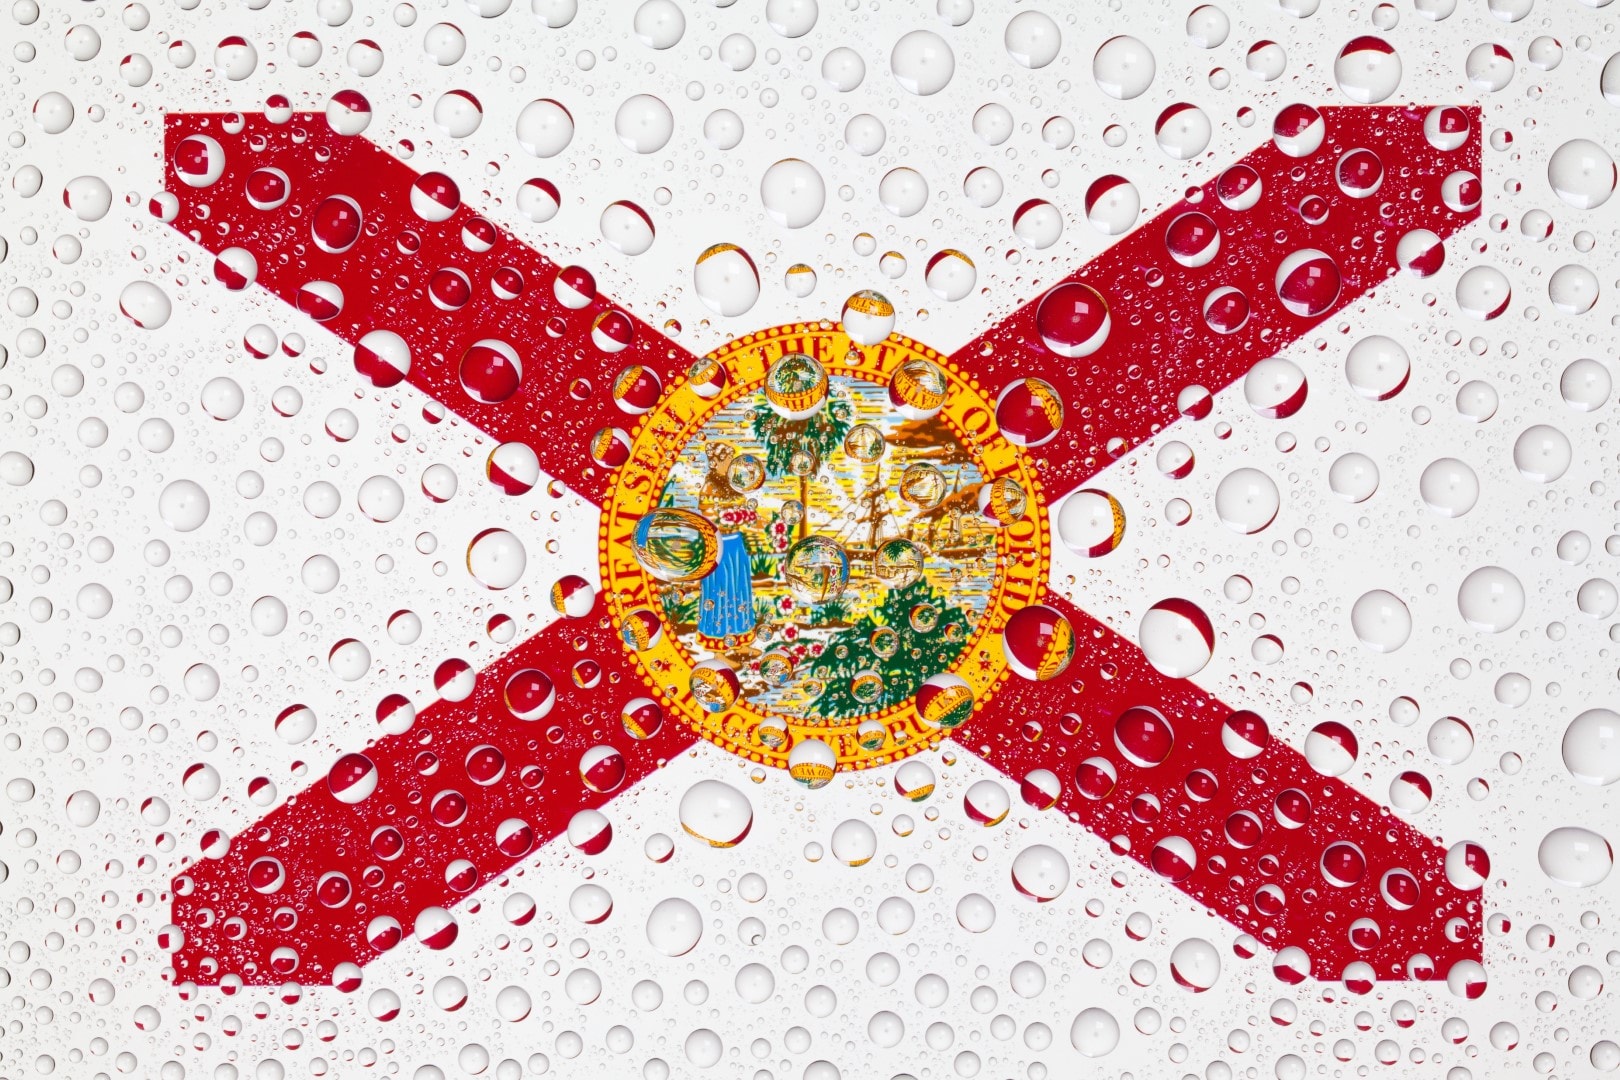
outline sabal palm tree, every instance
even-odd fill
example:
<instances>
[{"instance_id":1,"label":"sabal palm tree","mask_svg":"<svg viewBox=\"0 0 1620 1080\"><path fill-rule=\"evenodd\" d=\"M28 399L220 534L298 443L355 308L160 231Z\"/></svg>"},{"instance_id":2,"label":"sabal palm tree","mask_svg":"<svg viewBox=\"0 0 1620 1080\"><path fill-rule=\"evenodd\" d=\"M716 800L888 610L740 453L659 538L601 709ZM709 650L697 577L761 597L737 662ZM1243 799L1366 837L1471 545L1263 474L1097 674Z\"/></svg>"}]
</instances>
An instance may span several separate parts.
<instances>
[{"instance_id":1,"label":"sabal palm tree","mask_svg":"<svg viewBox=\"0 0 1620 1080\"><path fill-rule=\"evenodd\" d=\"M751 417L752 434L767 448L765 468L768 479L775 479L792 474L791 463L795 452L803 448L812 454L817 465L840 447L852 424L854 409L849 397L832 390L820 409L805 420L789 420L774 411L762 393L754 405ZM800 504L804 509L797 526L797 539L808 536L808 513L809 475L798 475Z\"/></svg>"}]
</instances>

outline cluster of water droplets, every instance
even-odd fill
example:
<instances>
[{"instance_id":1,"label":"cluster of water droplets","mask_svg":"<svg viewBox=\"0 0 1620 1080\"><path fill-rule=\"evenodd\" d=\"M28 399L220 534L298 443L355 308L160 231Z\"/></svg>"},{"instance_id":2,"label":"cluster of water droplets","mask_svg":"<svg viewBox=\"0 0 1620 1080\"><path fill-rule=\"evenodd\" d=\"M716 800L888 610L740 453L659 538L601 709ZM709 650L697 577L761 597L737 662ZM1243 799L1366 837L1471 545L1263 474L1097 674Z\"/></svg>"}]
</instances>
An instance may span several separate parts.
<instances>
[{"instance_id":1,"label":"cluster of water droplets","mask_svg":"<svg viewBox=\"0 0 1620 1080\"><path fill-rule=\"evenodd\" d=\"M0 979L17 1026L0 1062L38 1075L279 1076L383 1068L415 1076L561 1074L620 1059L650 1080L710 1068L829 1080L884 1052L897 1072L1043 1077L1103 1059L1218 1078L1380 1065L1468 1075L1620 1068L1606 985L1614 976L1613 784L1620 779L1620 721L1613 699L1617 572L1608 421L1616 343L1607 313L1619 69L1596 6L1430 0L1337 13L1308 1L1109 12L1117 35L1079 12L943 0L919 23L813 0L707 7L661 0L613 8L606 28L570 0L365 9L346 0L277 9L256 0L217 18L193 1L68 12L24 0L10 6L9 189L0 237L5 302L0 597L4 692L0 885L9 914ZM937 758L855 785L871 811L832 819L807 798L719 759L628 798L462 919L475 928L441 966L387 959L352 997L294 987L180 1001L163 985L168 877L214 833L241 830L354 744L409 721L447 655L482 663L569 603L562 570L591 573L595 552L569 546L583 505L544 485L514 510L488 486L491 447L421 400L334 384L348 358L313 324L250 294L223 300L190 245L149 218L162 110L300 108L458 174L540 245L599 265L604 284L671 335L708 320L704 345L880 288L897 303L900 329L947 348L1046 286L1262 134L1285 96L1362 103L1475 95L1486 106L1485 218L1431 271L1432 249L1412 250L1385 306L1345 315L1122 467L1114 492L1134 527L1110 563L1066 563L1075 596L1133 633L1157 669L1264 701L1280 736L1433 832L1478 834L1497 862L1485 901L1492 995L1479 1004L1429 987L1296 991L1237 935L1015 801L1010 782ZM1069 513L1077 537L1113 510L1088 498Z\"/></svg>"}]
</instances>

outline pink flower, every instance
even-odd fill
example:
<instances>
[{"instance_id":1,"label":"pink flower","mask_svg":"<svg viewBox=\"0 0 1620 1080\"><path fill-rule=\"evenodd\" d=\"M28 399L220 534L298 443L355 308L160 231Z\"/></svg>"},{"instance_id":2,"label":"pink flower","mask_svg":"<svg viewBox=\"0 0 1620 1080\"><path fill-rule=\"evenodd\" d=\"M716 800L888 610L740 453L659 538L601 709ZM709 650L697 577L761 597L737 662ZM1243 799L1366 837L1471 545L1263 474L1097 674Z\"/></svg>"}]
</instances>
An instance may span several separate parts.
<instances>
[{"instance_id":1,"label":"pink flower","mask_svg":"<svg viewBox=\"0 0 1620 1080\"><path fill-rule=\"evenodd\" d=\"M793 599L789 596L783 596L778 602L778 610L784 614L792 613L794 607Z\"/></svg>"},{"instance_id":2,"label":"pink flower","mask_svg":"<svg viewBox=\"0 0 1620 1080\"><path fill-rule=\"evenodd\" d=\"M785 639L791 641L796 639L798 635L797 626L789 625L783 629L783 635Z\"/></svg>"},{"instance_id":3,"label":"pink flower","mask_svg":"<svg viewBox=\"0 0 1620 1080\"><path fill-rule=\"evenodd\" d=\"M812 655L816 656L820 656L824 650L824 644L820 642L816 642L811 645L810 650Z\"/></svg>"}]
</instances>

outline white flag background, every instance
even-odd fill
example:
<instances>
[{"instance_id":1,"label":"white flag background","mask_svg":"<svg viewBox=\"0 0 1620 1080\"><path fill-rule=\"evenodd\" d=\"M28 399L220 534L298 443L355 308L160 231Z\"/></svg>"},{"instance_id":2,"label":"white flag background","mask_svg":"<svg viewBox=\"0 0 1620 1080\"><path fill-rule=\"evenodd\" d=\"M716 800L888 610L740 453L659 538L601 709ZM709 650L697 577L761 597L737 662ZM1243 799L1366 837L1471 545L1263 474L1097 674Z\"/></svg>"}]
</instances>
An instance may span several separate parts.
<instances>
[{"instance_id":1,"label":"white flag background","mask_svg":"<svg viewBox=\"0 0 1620 1080\"><path fill-rule=\"evenodd\" d=\"M1580 890L1551 881L1537 847L1554 826L1577 825L1620 839L1615 790L1577 780L1559 747L1574 716L1615 704L1617 529L1611 395L1620 199L1582 210L1554 192L1553 152L1577 136L1620 149L1615 16L1569 0L1326 2L1012 4L996 0L661 0L374 3L346 0L14 1L5 25L0 475L0 1077L448 1076L1027 1077L1585 1076L1617 1067L1620 876ZM230 294L211 279L209 257L146 212L160 181L164 112L261 108L272 93L316 110L338 89L359 88L376 111L366 137L458 179L469 202L558 261L591 267L605 292L697 353L781 321L834 317L851 291L875 287L896 301L900 331L948 352L1110 243L1085 219L1085 187L1105 172L1133 180L1148 215L1263 141L1281 104L1345 102L1332 62L1347 40L1373 32L1396 47L1405 74L1394 99L1484 107L1484 217L1452 240L1436 277L1396 279L1289 350L1311 379L1307 406L1287 421L1260 419L1235 386L1208 420L1174 428L1199 459L1193 478L1172 482L1152 465L1158 442L1138 447L1099 478L1127 507L1124 547L1100 563L1057 553L1053 584L1130 637L1145 606L1168 595L1195 599L1216 621L1218 650L1196 680L1294 743L1319 719L1354 719L1364 737L1354 785L1380 802L1405 768L1431 777L1436 797L1413 821L1433 837L1481 840L1491 853L1484 997L1466 1002L1439 984L1384 983L1363 997L1330 982L1289 987L1231 952L1232 929L1080 828L1021 806L994 830L966 818L961 791L994 771L957 747L930 757L942 787L921 806L899 799L885 770L847 775L813 793L703 744L609 807L617 839L600 858L551 844L508 889L489 889L448 952L405 945L369 966L359 993L311 987L292 1005L264 988L181 1001L164 980L168 881L210 827L240 830L372 735L369 703L393 689L426 703L439 658L498 656L484 625L504 612L529 634L553 618L546 591L564 571L595 578L595 511L572 497L504 498L481 478L484 447L462 423L425 424L415 392L375 393L352 377L348 347L260 290ZM741 847L710 851L680 832L676 801L702 777L724 778L749 793L757 824ZM716 319L692 291L694 257L720 240L749 250L765 279L760 301L740 319ZM1264 469L1283 491L1279 519L1256 537L1226 531L1212 512L1215 482L1239 464ZM785 157L804 158L826 179L827 204L811 228L779 228L761 206L761 173ZM1397 337L1413 357L1412 383L1391 401L1361 399L1343 375L1347 347L1370 331ZM1524 610L1503 633L1478 633L1458 613L1459 583L1480 566L1502 566L1524 584ZM469 578L463 557L472 534L494 525L521 535L530 560L519 586L493 594ZM920 26L949 41L955 74L935 96L906 93L891 71L894 42ZM1120 103L1097 89L1092 54L1119 32L1149 44L1157 69L1147 93ZM1412 639L1389 655L1358 644L1349 605L1369 588L1389 589L1412 611ZM1010 858L1035 841L1068 853L1075 880L1059 901L1036 907L1011 888ZM1166 157L1152 137L1157 112L1184 99L1214 121L1209 154L1189 166ZM515 140L516 114L537 96L563 101L576 124L565 152L537 162ZM698 949L671 960L648 945L646 912L669 895L689 898L706 920ZM662 151L637 155L614 135L619 105L639 93L667 102L675 130ZM1465 318L1453 294L1461 270L1488 263L1512 281L1511 310L1491 324ZM1425 504L1418 477L1444 457L1478 478L1478 504L1456 518ZM1211 991L1195 996L1168 978L1170 948L1195 935L1219 945L1224 969ZM630 258L603 242L600 214L616 198L645 207L658 231L650 252ZM954 304L927 291L922 266L943 246L972 256L981 288ZM1567 437L1569 466L1551 483L1521 473L1514 445L1536 424ZM1062 209L1065 229L1054 247L1028 251L1010 229L1011 208L1038 196ZM1551 272L1572 262L1592 269L1604 293L1585 315L1561 314L1548 298ZM119 291L136 279L156 283L175 304L167 326L143 331L118 314ZM1062 30L1057 60L1035 71L1015 61L1021 13L1039 10ZM158 492L183 477L207 491L207 521L179 534L158 516ZM878 857L856 869L821 854L836 824L852 817L875 826ZM354 508L360 483L393 475L410 495L398 519L377 525ZM1070 1025L1089 1006L1118 1018L1119 1045L1095 1061L1079 1056ZM1376 463L1377 490L1356 505L1335 494L1328 470L1347 451ZM562 212L538 227L512 209L517 186L539 174L563 191ZM903 165L926 181L926 206L908 218L884 208L878 181ZM325 652L345 636L366 642L374 663L359 685L337 680ZM616 913L599 927L572 918L568 898L587 877L612 893ZM256 323L307 342L302 357L249 358L242 337ZM316 739L290 748L271 729L276 712L297 701L321 718ZM203 385L222 376L241 391L241 412L222 422L203 407ZM470 90L485 111L475 130L452 136L446 91ZM964 175L992 167L1007 193L988 209L963 197ZM1431 743L1430 724L1453 714L1473 731L1467 756ZM995 905L992 929L969 935L954 914L969 892ZM257 62L233 81L215 45L233 34L252 44ZM459 490L446 506L419 494L427 466L453 469ZM847 91L823 74L833 49L853 50L864 73ZM866 157L845 142L854 116L874 116L887 134ZM504 895L522 889L541 914L524 928L502 918ZM1613 781L1618 750L1612 736L1576 765ZM421 640L397 644L385 623L400 608L422 616ZM804 300L783 287L787 266L804 262L820 279ZM323 428L336 408L357 417L360 436L340 445ZM310 488L324 481L342 496L335 515L312 515ZM642 855L652 833L676 837L676 856L659 866ZM835 908L859 920L847 945L823 932ZM705 138L720 109L734 113L741 140ZM286 606L285 630L252 612L266 595ZM876 914L889 896L911 906L910 928ZM181 777L196 762L218 771L218 793ZM1074 122L1072 145L1042 138L1051 116ZM1398 696L1420 704L1415 724L1390 719ZM377 1020L381 989L398 994L398 1018ZM1498 399L1477 423L1457 402L1464 400ZM1180 497L1193 516L1177 528L1166 504ZM290 39L303 30L320 44L302 57Z\"/></svg>"}]
</instances>

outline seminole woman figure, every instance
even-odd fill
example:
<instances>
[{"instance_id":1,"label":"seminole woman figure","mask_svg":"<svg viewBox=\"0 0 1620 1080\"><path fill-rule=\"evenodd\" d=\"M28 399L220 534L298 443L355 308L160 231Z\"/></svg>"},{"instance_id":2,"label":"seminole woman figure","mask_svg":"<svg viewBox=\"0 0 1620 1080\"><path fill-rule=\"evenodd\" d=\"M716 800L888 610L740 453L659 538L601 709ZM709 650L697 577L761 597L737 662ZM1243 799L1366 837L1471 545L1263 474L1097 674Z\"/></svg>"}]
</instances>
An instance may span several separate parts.
<instances>
[{"instance_id":1,"label":"seminole woman figure","mask_svg":"<svg viewBox=\"0 0 1620 1080\"><path fill-rule=\"evenodd\" d=\"M746 506L747 499L731 482L729 470L738 453L734 446L722 442L709 445L706 452L708 472L699 495L699 512L719 527L719 559L715 569L701 580L698 630L699 645L715 654L732 653L749 649L756 630L750 564L744 537L729 518Z\"/></svg>"}]
</instances>

